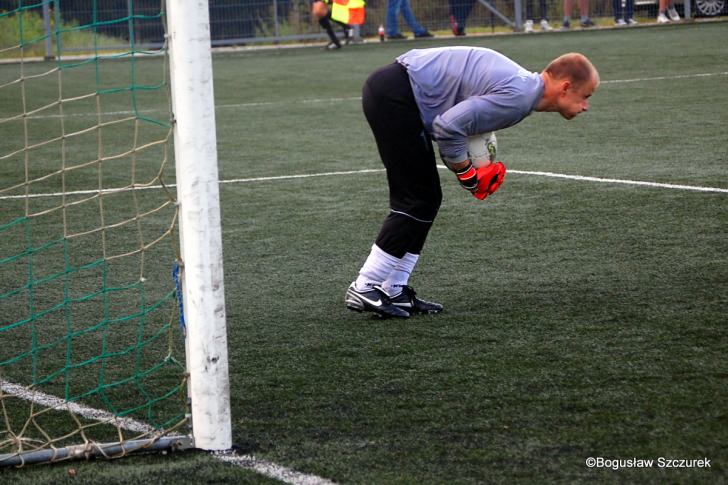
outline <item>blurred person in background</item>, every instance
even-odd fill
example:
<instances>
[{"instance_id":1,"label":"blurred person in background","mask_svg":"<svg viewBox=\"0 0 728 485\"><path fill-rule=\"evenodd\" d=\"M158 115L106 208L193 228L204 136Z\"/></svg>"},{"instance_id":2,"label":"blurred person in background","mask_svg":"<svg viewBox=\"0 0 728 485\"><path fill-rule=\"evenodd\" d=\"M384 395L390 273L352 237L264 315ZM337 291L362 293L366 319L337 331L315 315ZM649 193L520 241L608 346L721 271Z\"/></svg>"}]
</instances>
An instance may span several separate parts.
<instances>
[{"instance_id":1,"label":"blurred person in background","mask_svg":"<svg viewBox=\"0 0 728 485\"><path fill-rule=\"evenodd\" d=\"M386 32L387 38L393 40L406 39L406 36L399 32L399 23L398 18L400 13L414 34L415 38L429 38L434 36L427 29L417 22L410 5L409 0L388 0L386 18Z\"/></svg>"},{"instance_id":2,"label":"blurred person in background","mask_svg":"<svg viewBox=\"0 0 728 485\"><path fill-rule=\"evenodd\" d=\"M462 36L466 35L465 30L466 21L472 10L477 0L449 0L450 12L450 25L454 35L457 36Z\"/></svg>"},{"instance_id":3,"label":"blurred person in background","mask_svg":"<svg viewBox=\"0 0 728 485\"><path fill-rule=\"evenodd\" d=\"M667 23L671 21L676 22L680 21L680 17L674 6L674 0L659 0L659 11L657 19L657 22L661 24Z\"/></svg>"},{"instance_id":4,"label":"blurred person in background","mask_svg":"<svg viewBox=\"0 0 728 485\"><path fill-rule=\"evenodd\" d=\"M332 18L332 11L327 2L321 0L317 0L311 3L313 4L311 10L313 15L318 21L319 25L325 30L330 40L329 44L325 48L328 50L334 50L341 49L341 43L333 29L332 22L334 22L340 26L344 34L344 39L346 44L349 44L350 40L350 32L351 28L348 24Z\"/></svg>"},{"instance_id":5,"label":"blurred person in background","mask_svg":"<svg viewBox=\"0 0 728 485\"><path fill-rule=\"evenodd\" d=\"M625 8L622 7L622 0L613 0L613 8L615 23L616 26L636 25L639 23L633 18L634 14L634 0L625 0Z\"/></svg>"},{"instance_id":6,"label":"blurred person in background","mask_svg":"<svg viewBox=\"0 0 728 485\"><path fill-rule=\"evenodd\" d=\"M549 31L553 28L549 25L548 18L548 6L546 0L539 0L540 12L541 15L540 20L540 27L541 31ZM533 0L526 0L526 21L524 25L524 31L527 33L532 33L534 25L533 6Z\"/></svg>"},{"instance_id":7,"label":"blurred person in background","mask_svg":"<svg viewBox=\"0 0 728 485\"><path fill-rule=\"evenodd\" d=\"M589 0L580 0L578 1L580 16L580 24L582 28L587 28L595 26L589 15ZM573 8L574 0L564 0L564 19L562 25L562 29L566 30L571 28L571 15Z\"/></svg>"}]
</instances>

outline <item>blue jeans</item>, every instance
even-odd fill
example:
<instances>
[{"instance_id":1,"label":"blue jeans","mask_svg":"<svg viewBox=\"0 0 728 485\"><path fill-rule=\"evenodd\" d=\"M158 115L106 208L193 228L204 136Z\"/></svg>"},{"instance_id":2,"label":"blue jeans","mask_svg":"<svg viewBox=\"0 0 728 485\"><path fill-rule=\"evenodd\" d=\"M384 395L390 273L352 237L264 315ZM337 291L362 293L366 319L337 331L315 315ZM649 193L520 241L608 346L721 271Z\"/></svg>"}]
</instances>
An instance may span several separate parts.
<instances>
[{"instance_id":1,"label":"blue jeans","mask_svg":"<svg viewBox=\"0 0 728 485\"><path fill-rule=\"evenodd\" d=\"M420 24L416 20L412 11L408 0L388 0L386 19L386 34L389 36L397 35L399 31L398 22L398 15L400 11L404 19L410 27L412 31L416 35L420 35L425 33L426 29Z\"/></svg>"},{"instance_id":2,"label":"blue jeans","mask_svg":"<svg viewBox=\"0 0 728 485\"><path fill-rule=\"evenodd\" d=\"M625 0L624 21L634 17L634 0ZM619 20L622 16L622 4L621 0L613 0L613 8L614 16L615 20Z\"/></svg>"}]
</instances>

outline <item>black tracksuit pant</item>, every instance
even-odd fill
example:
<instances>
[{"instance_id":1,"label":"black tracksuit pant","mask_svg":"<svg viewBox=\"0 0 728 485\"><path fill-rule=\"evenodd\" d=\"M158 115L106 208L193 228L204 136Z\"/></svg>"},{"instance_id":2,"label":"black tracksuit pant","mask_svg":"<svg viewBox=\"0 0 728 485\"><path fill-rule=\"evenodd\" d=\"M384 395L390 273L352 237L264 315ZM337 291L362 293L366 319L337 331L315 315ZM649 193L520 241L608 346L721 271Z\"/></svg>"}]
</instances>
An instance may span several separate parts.
<instances>
[{"instance_id":1,"label":"black tracksuit pant","mask_svg":"<svg viewBox=\"0 0 728 485\"><path fill-rule=\"evenodd\" d=\"M363 110L373 132L381 158L386 170L389 188L390 210L375 242L382 250L399 259L407 253L420 254L428 233L440 207L442 196L435 156L431 139L424 127L413 94L406 68L398 63L394 63L377 70L369 76L363 87Z\"/></svg>"}]
</instances>

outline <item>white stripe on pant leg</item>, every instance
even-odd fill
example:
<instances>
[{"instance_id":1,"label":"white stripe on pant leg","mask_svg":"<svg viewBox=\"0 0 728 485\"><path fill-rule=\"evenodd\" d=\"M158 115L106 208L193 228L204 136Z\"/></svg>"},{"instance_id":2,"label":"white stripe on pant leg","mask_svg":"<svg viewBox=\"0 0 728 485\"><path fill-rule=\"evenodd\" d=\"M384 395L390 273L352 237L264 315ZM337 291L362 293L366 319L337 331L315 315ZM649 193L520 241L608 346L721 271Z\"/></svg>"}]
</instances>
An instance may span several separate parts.
<instances>
[{"instance_id":1,"label":"white stripe on pant leg","mask_svg":"<svg viewBox=\"0 0 728 485\"><path fill-rule=\"evenodd\" d=\"M426 223L432 223L435 221L433 220L423 220L401 211L397 211L393 209L390 209L392 213L403 215L419 222Z\"/></svg>"}]
</instances>

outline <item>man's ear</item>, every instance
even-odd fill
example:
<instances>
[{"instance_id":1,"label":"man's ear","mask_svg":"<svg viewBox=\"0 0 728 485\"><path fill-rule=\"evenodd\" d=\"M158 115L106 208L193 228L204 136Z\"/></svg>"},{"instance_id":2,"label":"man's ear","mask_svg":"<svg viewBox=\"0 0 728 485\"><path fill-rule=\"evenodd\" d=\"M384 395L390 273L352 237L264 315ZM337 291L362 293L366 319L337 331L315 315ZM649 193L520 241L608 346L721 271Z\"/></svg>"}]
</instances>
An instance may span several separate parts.
<instances>
[{"instance_id":1,"label":"man's ear","mask_svg":"<svg viewBox=\"0 0 728 485\"><path fill-rule=\"evenodd\" d=\"M566 95L568 91L572 86L572 82L569 80L564 80L560 82L559 91L560 95Z\"/></svg>"}]
</instances>

